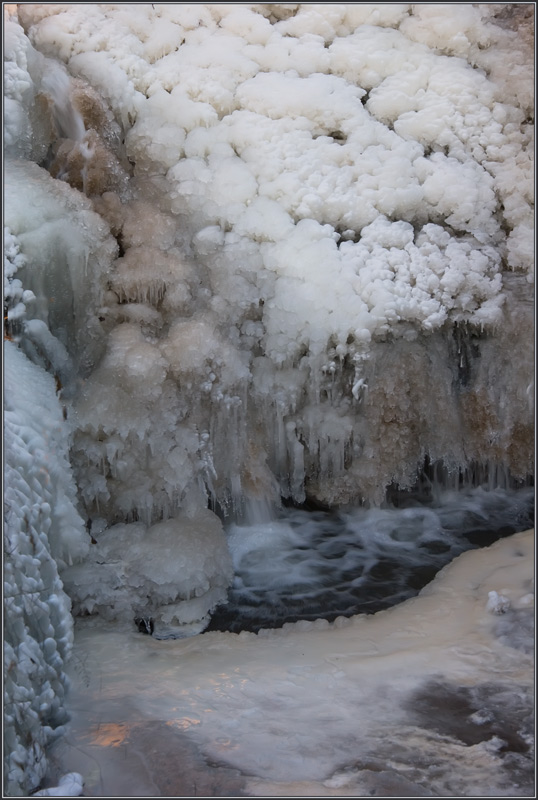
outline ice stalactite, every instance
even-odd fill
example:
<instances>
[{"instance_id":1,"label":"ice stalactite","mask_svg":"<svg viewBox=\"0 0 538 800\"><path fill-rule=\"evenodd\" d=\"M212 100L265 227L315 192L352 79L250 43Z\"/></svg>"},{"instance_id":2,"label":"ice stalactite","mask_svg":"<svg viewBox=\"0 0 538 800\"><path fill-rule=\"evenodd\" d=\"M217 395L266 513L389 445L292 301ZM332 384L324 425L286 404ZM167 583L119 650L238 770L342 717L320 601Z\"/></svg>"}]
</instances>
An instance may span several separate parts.
<instances>
[{"instance_id":1,"label":"ice stalactite","mask_svg":"<svg viewBox=\"0 0 538 800\"><path fill-rule=\"evenodd\" d=\"M11 236L15 237L25 261L17 267L17 280L36 296L27 320L28 337L23 336L23 346L29 347L30 339L54 367L54 357L43 338L39 341L39 320L66 351L74 363L69 375L65 372L61 377L68 382L84 376L100 356L103 348L103 334L97 314L104 285L103 276L118 248L107 227L93 211L90 201L63 182L53 180L44 169L31 162L7 157L5 165L5 182L6 210L4 222Z\"/></svg>"}]
</instances>

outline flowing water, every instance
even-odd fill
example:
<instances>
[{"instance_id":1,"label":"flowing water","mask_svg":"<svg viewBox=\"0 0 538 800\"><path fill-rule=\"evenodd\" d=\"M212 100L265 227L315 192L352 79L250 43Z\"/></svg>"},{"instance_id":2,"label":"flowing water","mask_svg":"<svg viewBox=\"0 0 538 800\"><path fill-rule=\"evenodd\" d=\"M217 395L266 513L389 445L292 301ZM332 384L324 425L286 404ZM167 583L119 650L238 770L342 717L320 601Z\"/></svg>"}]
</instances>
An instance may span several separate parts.
<instances>
[{"instance_id":1,"label":"flowing water","mask_svg":"<svg viewBox=\"0 0 538 800\"><path fill-rule=\"evenodd\" d=\"M370 613L392 606L414 595L431 580L440 569L465 550L490 545L499 538L532 527L534 490L528 489L487 491L481 488L441 493L429 502L410 499L407 508L353 509L341 513L287 509L273 522L250 525L231 525L228 531L228 541L234 563L235 577L228 594L228 604L220 606L213 614L208 630L235 631L279 627L288 622Z\"/></svg>"}]
</instances>

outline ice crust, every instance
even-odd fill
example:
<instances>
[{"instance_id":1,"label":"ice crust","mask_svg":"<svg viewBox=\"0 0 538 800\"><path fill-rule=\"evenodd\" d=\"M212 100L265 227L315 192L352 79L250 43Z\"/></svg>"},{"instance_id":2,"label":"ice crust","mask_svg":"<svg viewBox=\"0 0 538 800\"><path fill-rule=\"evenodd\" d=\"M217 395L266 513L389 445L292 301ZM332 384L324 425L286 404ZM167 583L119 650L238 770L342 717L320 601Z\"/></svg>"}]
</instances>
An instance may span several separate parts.
<instances>
[{"instance_id":1,"label":"ice crust","mask_svg":"<svg viewBox=\"0 0 538 800\"><path fill-rule=\"evenodd\" d=\"M348 619L305 621L257 633L210 633L175 642L157 642L150 638L89 620L78 629L77 662L72 663L73 690L68 702L73 714L72 738L57 749L60 770L75 769L87 775L87 794L126 796L142 793L188 796L196 785L206 796L389 797L532 797L534 776L533 715L533 531L501 540L488 548L465 553L444 568L418 597L374 615L361 615ZM486 609L491 592L504 595L512 607L500 616ZM140 758L151 746L157 751L154 759ZM99 762L101 785L94 779L95 759Z\"/></svg>"}]
</instances>

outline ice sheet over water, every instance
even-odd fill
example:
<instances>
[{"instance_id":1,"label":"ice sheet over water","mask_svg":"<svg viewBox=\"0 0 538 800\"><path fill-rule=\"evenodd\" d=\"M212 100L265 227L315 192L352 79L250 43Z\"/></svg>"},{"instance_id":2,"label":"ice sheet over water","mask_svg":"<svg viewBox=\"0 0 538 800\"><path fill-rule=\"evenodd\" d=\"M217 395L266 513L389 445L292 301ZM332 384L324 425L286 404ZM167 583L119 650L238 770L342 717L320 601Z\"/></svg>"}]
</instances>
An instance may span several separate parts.
<instances>
[{"instance_id":1,"label":"ice sheet over water","mask_svg":"<svg viewBox=\"0 0 538 800\"><path fill-rule=\"evenodd\" d=\"M59 775L74 769L84 776L86 796L457 796L533 796L533 654L520 646L522 640L532 647L533 535L529 531L500 540L490 547L461 554L417 597L383 612L334 621L301 622L256 634L210 633L184 640L163 642L101 622L79 622L75 656L71 663L73 718L68 735L52 754ZM503 615L487 608L491 591L505 596L511 605Z\"/></svg>"}]
</instances>

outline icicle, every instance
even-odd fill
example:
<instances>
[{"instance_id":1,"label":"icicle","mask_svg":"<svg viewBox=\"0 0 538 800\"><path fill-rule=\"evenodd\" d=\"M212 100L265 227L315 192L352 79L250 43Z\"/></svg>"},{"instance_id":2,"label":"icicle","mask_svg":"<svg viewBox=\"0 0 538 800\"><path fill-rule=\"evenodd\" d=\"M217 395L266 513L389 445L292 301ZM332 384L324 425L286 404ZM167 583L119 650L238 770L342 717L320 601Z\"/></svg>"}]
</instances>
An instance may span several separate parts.
<instances>
[{"instance_id":1,"label":"icicle","mask_svg":"<svg viewBox=\"0 0 538 800\"><path fill-rule=\"evenodd\" d=\"M77 146L79 151L83 157L84 165L81 170L83 193L88 195L88 167L95 153L95 148L90 145L88 141L82 141Z\"/></svg>"},{"instance_id":2,"label":"icicle","mask_svg":"<svg viewBox=\"0 0 538 800\"><path fill-rule=\"evenodd\" d=\"M69 77L60 66L49 60L47 60L47 69L42 79L42 88L51 98L53 105L53 115L58 128L59 135L75 142L82 142L86 133L83 117L73 105L70 98L71 82Z\"/></svg>"},{"instance_id":3,"label":"icicle","mask_svg":"<svg viewBox=\"0 0 538 800\"><path fill-rule=\"evenodd\" d=\"M304 502L305 498L304 482L305 476L304 453L304 447L298 440L296 430L296 424L291 421L286 424L287 449L289 468L289 480L291 497L295 502L300 503Z\"/></svg>"}]
</instances>

